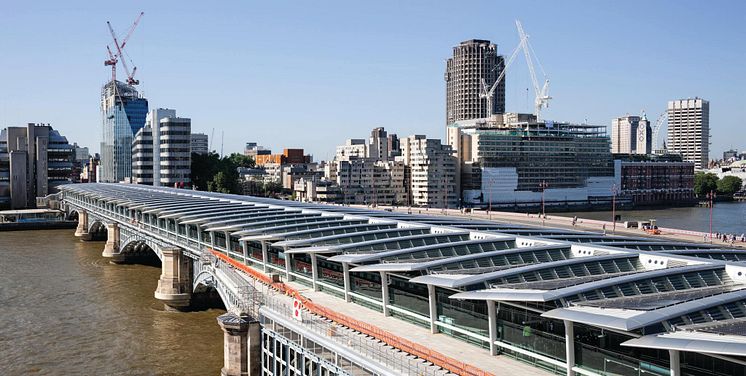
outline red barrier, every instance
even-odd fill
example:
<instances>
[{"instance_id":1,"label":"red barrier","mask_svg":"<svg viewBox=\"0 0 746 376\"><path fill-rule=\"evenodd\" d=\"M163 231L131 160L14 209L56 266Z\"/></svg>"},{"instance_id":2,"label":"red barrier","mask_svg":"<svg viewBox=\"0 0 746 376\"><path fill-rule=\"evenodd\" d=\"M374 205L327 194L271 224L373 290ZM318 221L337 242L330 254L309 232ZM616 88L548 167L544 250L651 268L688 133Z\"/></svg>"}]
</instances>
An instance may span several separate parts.
<instances>
[{"instance_id":1,"label":"red barrier","mask_svg":"<svg viewBox=\"0 0 746 376\"><path fill-rule=\"evenodd\" d=\"M406 339L400 337L368 323L355 319L313 302L295 289L281 282L272 282L271 278L263 273L257 271L238 261L233 259L218 251L210 250L219 259L246 273L253 278L267 285L300 301L306 309L313 313L327 318L339 324L382 341L391 346L418 357L456 374L471 376L495 376L495 375L463 362L456 360Z\"/></svg>"}]
</instances>

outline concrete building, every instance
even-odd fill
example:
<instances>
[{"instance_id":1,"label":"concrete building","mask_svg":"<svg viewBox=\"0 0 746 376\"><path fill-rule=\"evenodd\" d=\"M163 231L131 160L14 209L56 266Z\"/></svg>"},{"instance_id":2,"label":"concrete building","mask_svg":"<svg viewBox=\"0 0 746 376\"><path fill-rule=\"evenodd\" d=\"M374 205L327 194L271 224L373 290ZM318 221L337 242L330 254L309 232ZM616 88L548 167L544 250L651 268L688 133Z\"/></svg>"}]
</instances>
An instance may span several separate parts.
<instances>
[{"instance_id":1,"label":"concrete building","mask_svg":"<svg viewBox=\"0 0 746 376\"><path fill-rule=\"evenodd\" d=\"M408 195L408 204L412 206L439 208L454 208L459 206L459 195L456 175L457 169L457 159L450 145L442 145L439 139L429 139L423 135L414 135L400 140L402 155L398 159L405 164L405 184Z\"/></svg>"},{"instance_id":2,"label":"concrete building","mask_svg":"<svg viewBox=\"0 0 746 376\"><path fill-rule=\"evenodd\" d=\"M103 120L103 138L101 144L101 162L99 178L101 182L118 182L127 180L132 177L132 170L131 147L134 136L145 124L146 116L148 112L148 100L143 98L133 86L117 81L111 81L102 88L101 105Z\"/></svg>"},{"instance_id":3,"label":"concrete building","mask_svg":"<svg viewBox=\"0 0 746 376\"><path fill-rule=\"evenodd\" d=\"M400 140L396 134L389 134L387 137L388 151L389 155L389 159L394 159L396 157L401 155Z\"/></svg>"},{"instance_id":4,"label":"concrete building","mask_svg":"<svg viewBox=\"0 0 746 376\"><path fill-rule=\"evenodd\" d=\"M36 207L36 198L57 192L58 185L72 183L72 170L74 157L74 150L65 137L48 125L30 123L25 127L10 127L3 129L0 133L0 207L13 209L32 208Z\"/></svg>"},{"instance_id":5,"label":"concrete building","mask_svg":"<svg viewBox=\"0 0 746 376\"><path fill-rule=\"evenodd\" d=\"M699 170L708 168L709 158L710 130L709 123L709 101L699 98L692 99L681 99L668 102L668 126L667 147L669 151L681 154L684 160L694 162L695 169Z\"/></svg>"},{"instance_id":6,"label":"concrete building","mask_svg":"<svg viewBox=\"0 0 746 376\"><path fill-rule=\"evenodd\" d=\"M191 133L191 153L199 154L204 155L208 154L209 150L209 144L208 135L201 133Z\"/></svg>"},{"instance_id":7,"label":"concrete building","mask_svg":"<svg viewBox=\"0 0 746 376\"><path fill-rule=\"evenodd\" d=\"M723 161L733 160L737 160L738 159L739 153L737 150L731 149L724 152L723 153Z\"/></svg>"},{"instance_id":8,"label":"concrete building","mask_svg":"<svg viewBox=\"0 0 746 376\"><path fill-rule=\"evenodd\" d=\"M388 135L383 127L377 127L372 130L368 145L369 149L366 156L377 160L388 160L390 156L388 146Z\"/></svg>"},{"instance_id":9,"label":"concrete building","mask_svg":"<svg viewBox=\"0 0 746 376\"><path fill-rule=\"evenodd\" d=\"M573 204L584 205L601 200L611 201L613 185L619 183L615 173L605 126L544 121L537 121L535 115L517 114L506 114L490 118L457 122L448 127L448 143L455 149L459 162L459 175L464 205L524 207L536 209L543 200L551 204Z\"/></svg>"},{"instance_id":10,"label":"concrete building","mask_svg":"<svg viewBox=\"0 0 746 376\"><path fill-rule=\"evenodd\" d=\"M404 163L400 161L377 160L370 158L353 159L343 160L336 159L330 163L330 167L327 171L326 178L338 185L342 194L342 202L347 204L384 205L406 205L406 188L404 180Z\"/></svg>"},{"instance_id":11,"label":"concrete building","mask_svg":"<svg viewBox=\"0 0 746 376\"><path fill-rule=\"evenodd\" d=\"M166 109L155 109L148 114L146 126L138 131L132 144L133 166L133 183L144 184L159 186L182 186L191 184L191 119L176 117L176 110Z\"/></svg>"},{"instance_id":12,"label":"concrete building","mask_svg":"<svg viewBox=\"0 0 746 376\"><path fill-rule=\"evenodd\" d=\"M453 48L453 56L447 60L445 76L446 86L446 124L452 124L457 121L488 117L493 113L505 113L505 77L499 83L491 102L493 108L487 109L487 99L481 96L484 90L482 79L489 88L493 85L505 67L504 57L498 54L496 45L487 40L474 40L463 41L457 46Z\"/></svg>"},{"instance_id":13,"label":"concrete building","mask_svg":"<svg viewBox=\"0 0 746 376\"><path fill-rule=\"evenodd\" d=\"M256 156L261 155L270 155L272 150L267 149L263 146L259 145L255 142L249 142L245 144L244 155L252 157L256 160Z\"/></svg>"},{"instance_id":14,"label":"concrete building","mask_svg":"<svg viewBox=\"0 0 746 376\"><path fill-rule=\"evenodd\" d=\"M282 154L257 154L255 157L256 166L260 166L273 163L282 165L291 164L297 164L312 163L312 157L309 155L305 155L303 149L291 149L285 148Z\"/></svg>"},{"instance_id":15,"label":"concrete building","mask_svg":"<svg viewBox=\"0 0 746 376\"><path fill-rule=\"evenodd\" d=\"M367 158L369 154L368 151L369 147L367 142L363 139L347 139L344 145L337 146L336 149L335 160L346 160Z\"/></svg>"},{"instance_id":16,"label":"concrete building","mask_svg":"<svg viewBox=\"0 0 746 376\"><path fill-rule=\"evenodd\" d=\"M617 118L612 120L611 129L611 150L612 154L638 154L647 155L653 153L652 136L652 129L649 121L645 115L641 116L626 116Z\"/></svg>"},{"instance_id":17,"label":"concrete building","mask_svg":"<svg viewBox=\"0 0 746 376\"><path fill-rule=\"evenodd\" d=\"M343 195L339 187L335 182L324 179L318 180L301 178L294 182L294 191L297 201L306 202L337 203L343 203Z\"/></svg>"}]
</instances>

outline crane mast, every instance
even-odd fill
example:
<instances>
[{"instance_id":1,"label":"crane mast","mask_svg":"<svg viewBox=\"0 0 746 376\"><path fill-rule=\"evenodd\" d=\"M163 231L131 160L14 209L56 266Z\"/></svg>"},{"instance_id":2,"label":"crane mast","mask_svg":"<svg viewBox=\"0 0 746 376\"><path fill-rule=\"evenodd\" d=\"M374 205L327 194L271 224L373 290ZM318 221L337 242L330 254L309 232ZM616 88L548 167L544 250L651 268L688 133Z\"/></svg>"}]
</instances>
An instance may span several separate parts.
<instances>
[{"instance_id":1,"label":"crane mast","mask_svg":"<svg viewBox=\"0 0 746 376\"><path fill-rule=\"evenodd\" d=\"M534 89L535 95L534 107L535 106L534 114L539 121L540 119L541 108L548 108L549 100L553 98L548 95L549 85L549 80L544 73L545 79L543 86L540 89L533 62L533 58L531 52L532 49L528 40L528 36L524 31L521 21L516 19L515 23L521 40L521 44L529 71Z\"/></svg>"}]
</instances>

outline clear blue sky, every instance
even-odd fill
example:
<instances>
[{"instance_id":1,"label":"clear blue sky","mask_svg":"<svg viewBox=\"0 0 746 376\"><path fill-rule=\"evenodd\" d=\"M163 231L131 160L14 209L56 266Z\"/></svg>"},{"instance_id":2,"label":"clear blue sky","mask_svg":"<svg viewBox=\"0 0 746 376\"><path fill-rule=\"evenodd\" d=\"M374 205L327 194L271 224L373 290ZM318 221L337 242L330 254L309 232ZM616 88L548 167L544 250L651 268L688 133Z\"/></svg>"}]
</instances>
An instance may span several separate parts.
<instances>
[{"instance_id":1,"label":"clear blue sky","mask_svg":"<svg viewBox=\"0 0 746 376\"><path fill-rule=\"evenodd\" d=\"M220 149L220 131L225 131L224 152L240 151L248 140L273 148L304 147L320 159L329 158L344 139L366 137L372 127L381 126L400 135L423 134L441 139L444 135L444 62L454 45L465 39L480 38L493 40L508 55L518 42L513 19L521 19L535 50L552 81L551 94L555 97L544 116L556 120L609 124L613 117L645 111L653 118L665 110L666 100L698 96L711 101L712 157L731 147L746 149L743 130L746 112L746 1L269 1L201 2L183 1L51 1L25 2L2 0L0 44L0 126L21 125L30 122L49 122L70 139L97 151L101 132L100 89L111 73L103 64L110 39L105 23L108 19L122 35L140 10L146 13L128 48L151 106L174 108L180 116L192 118L193 130L208 133L215 127L214 149ZM507 111L531 111L525 92L530 83L522 57L511 68L507 77Z\"/></svg>"}]
</instances>

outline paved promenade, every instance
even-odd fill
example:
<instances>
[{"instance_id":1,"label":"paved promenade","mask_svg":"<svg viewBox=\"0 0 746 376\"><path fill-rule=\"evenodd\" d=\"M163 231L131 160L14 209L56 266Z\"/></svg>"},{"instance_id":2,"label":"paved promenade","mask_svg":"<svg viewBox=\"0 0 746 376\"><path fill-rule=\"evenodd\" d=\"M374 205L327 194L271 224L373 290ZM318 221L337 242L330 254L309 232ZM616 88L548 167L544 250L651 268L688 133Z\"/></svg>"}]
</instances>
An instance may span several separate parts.
<instances>
[{"instance_id":1,"label":"paved promenade","mask_svg":"<svg viewBox=\"0 0 746 376\"><path fill-rule=\"evenodd\" d=\"M474 211L470 213L464 213L457 209L435 209L411 208L411 213L431 215L444 215L502 222L559 228L573 229L577 230L611 234L650 238L654 239L671 240L694 243L710 244L708 233L687 230L667 228L659 228L661 233L657 235L649 234L640 229L634 228L624 228L624 222L617 222L615 227L611 221L604 221L589 219L579 218L574 226L571 218L551 213L546 214L546 219L542 220L538 214L532 214L496 211L489 213L485 211ZM376 209L407 213L409 209L405 207L398 207L378 206ZM732 245L716 238L714 234L712 244L718 246L730 246ZM732 247L746 248L746 243L735 241Z\"/></svg>"}]
</instances>

